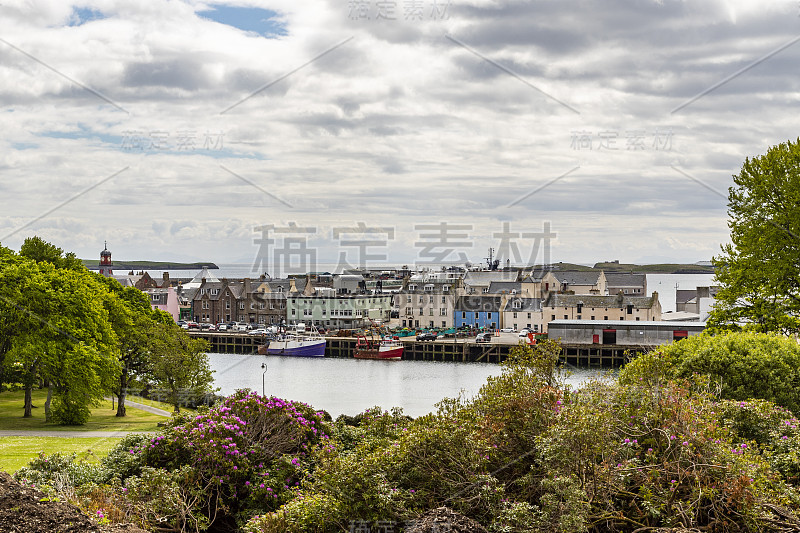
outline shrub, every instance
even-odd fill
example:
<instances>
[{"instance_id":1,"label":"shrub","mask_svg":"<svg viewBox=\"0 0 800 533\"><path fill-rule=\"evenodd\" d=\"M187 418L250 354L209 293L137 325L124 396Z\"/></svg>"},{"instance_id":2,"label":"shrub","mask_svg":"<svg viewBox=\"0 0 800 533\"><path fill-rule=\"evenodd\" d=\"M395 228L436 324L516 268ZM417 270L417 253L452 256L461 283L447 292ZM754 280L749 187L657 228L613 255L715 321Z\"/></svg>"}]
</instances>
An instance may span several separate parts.
<instances>
[{"instance_id":1,"label":"shrub","mask_svg":"<svg viewBox=\"0 0 800 533\"><path fill-rule=\"evenodd\" d=\"M199 487L198 497L209 524L225 524L232 529L235 521L244 522L250 514L274 510L292 498L300 481L314 466L310 460L313 448L329 438L322 416L306 405L276 398L264 398L245 390L236 393L201 415L176 417L163 433L150 439L131 451L142 456L142 464L171 471L182 469L183 485Z\"/></svg>"},{"instance_id":2,"label":"shrub","mask_svg":"<svg viewBox=\"0 0 800 533\"><path fill-rule=\"evenodd\" d=\"M731 332L717 335L705 333L660 348L653 353L637 357L622 370L620 380L628 384L644 380L651 384L655 379L688 378L695 374L707 375L720 382L722 398L742 401L755 398L768 400L800 414L800 345L793 339L774 334L747 332Z\"/></svg>"}]
</instances>

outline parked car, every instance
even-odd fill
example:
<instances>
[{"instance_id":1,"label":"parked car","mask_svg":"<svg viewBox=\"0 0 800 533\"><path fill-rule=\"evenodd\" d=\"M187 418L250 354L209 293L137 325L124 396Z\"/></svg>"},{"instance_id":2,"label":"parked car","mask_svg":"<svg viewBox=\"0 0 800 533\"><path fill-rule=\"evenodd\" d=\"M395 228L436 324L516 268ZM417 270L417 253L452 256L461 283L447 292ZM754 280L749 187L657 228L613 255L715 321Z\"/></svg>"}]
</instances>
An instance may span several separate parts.
<instances>
[{"instance_id":1,"label":"parked car","mask_svg":"<svg viewBox=\"0 0 800 533\"><path fill-rule=\"evenodd\" d=\"M419 341L432 341L437 339L438 337L437 333L433 332L423 332L416 335L416 340Z\"/></svg>"},{"instance_id":2,"label":"parked car","mask_svg":"<svg viewBox=\"0 0 800 533\"><path fill-rule=\"evenodd\" d=\"M530 330L526 328L526 329L521 330L519 334L519 337L527 337L530 332Z\"/></svg>"},{"instance_id":3,"label":"parked car","mask_svg":"<svg viewBox=\"0 0 800 533\"><path fill-rule=\"evenodd\" d=\"M249 330L248 335L258 336L263 335L267 335L268 333L267 329L261 328L256 328L258 329Z\"/></svg>"},{"instance_id":4,"label":"parked car","mask_svg":"<svg viewBox=\"0 0 800 533\"><path fill-rule=\"evenodd\" d=\"M216 325L212 324L210 324L210 326L206 329L209 331L217 331L217 329Z\"/></svg>"},{"instance_id":5,"label":"parked car","mask_svg":"<svg viewBox=\"0 0 800 533\"><path fill-rule=\"evenodd\" d=\"M187 329L191 330L194 329L199 330L200 328L200 324L196 322L192 321L189 321L187 324Z\"/></svg>"},{"instance_id":6,"label":"parked car","mask_svg":"<svg viewBox=\"0 0 800 533\"><path fill-rule=\"evenodd\" d=\"M217 326L217 330L221 332L229 331L228 330L228 325L226 324L220 324Z\"/></svg>"},{"instance_id":7,"label":"parked car","mask_svg":"<svg viewBox=\"0 0 800 533\"><path fill-rule=\"evenodd\" d=\"M210 330L213 325L209 323L202 323L201 325L201 329L204 330Z\"/></svg>"},{"instance_id":8,"label":"parked car","mask_svg":"<svg viewBox=\"0 0 800 533\"><path fill-rule=\"evenodd\" d=\"M484 332L485 333L480 333L476 336L475 341L477 343L488 343L492 342L492 337L493 337L492 333Z\"/></svg>"},{"instance_id":9,"label":"parked car","mask_svg":"<svg viewBox=\"0 0 800 533\"><path fill-rule=\"evenodd\" d=\"M508 328L503 328L499 331L501 332L506 333L511 333L515 332L515 329L510 327L506 327Z\"/></svg>"}]
</instances>

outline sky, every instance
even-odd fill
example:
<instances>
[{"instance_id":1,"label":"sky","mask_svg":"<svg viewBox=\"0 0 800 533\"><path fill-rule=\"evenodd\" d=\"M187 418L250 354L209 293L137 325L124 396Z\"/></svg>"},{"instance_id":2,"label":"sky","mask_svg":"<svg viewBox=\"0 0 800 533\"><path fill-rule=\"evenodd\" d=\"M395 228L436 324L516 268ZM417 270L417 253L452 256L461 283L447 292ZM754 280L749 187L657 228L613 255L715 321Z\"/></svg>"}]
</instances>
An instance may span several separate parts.
<instances>
[{"instance_id":1,"label":"sky","mask_svg":"<svg viewBox=\"0 0 800 533\"><path fill-rule=\"evenodd\" d=\"M0 244L17 249L26 237L37 235L82 258L97 258L106 240L116 260L208 261L251 265L254 272L323 265L443 262L481 264L489 254L512 264L617 260L638 263L708 261L728 239L726 191L745 160L800 135L797 118L800 107L800 6L797 1L689 0L364 1L276 0L207 3L175 0L2 0L0 10Z\"/></svg>"}]
</instances>

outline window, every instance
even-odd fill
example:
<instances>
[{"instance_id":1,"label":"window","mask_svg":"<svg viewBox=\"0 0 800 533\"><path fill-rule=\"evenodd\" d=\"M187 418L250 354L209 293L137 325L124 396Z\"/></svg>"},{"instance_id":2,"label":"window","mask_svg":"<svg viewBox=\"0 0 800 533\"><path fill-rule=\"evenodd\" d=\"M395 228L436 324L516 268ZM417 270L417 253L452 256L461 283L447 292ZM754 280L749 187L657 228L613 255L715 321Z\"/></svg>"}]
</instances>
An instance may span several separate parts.
<instances>
[{"instance_id":1,"label":"window","mask_svg":"<svg viewBox=\"0 0 800 533\"><path fill-rule=\"evenodd\" d=\"M269 307L270 310L274 310L275 309L274 304L274 302L270 302Z\"/></svg>"},{"instance_id":2,"label":"window","mask_svg":"<svg viewBox=\"0 0 800 533\"><path fill-rule=\"evenodd\" d=\"M513 318L515 318L515 320L518 316L517 317L518 313L517 312L513 312Z\"/></svg>"},{"instance_id":3,"label":"window","mask_svg":"<svg viewBox=\"0 0 800 533\"><path fill-rule=\"evenodd\" d=\"M205 299L202 303L202 309L209 309L209 302L206 300Z\"/></svg>"},{"instance_id":4,"label":"window","mask_svg":"<svg viewBox=\"0 0 800 533\"><path fill-rule=\"evenodd\" d=\"M204 295L206 293L206 289L201 289L200 292L201 295Z\"/></svg>"},{"instance_id":5,"label":"window","mask_svg":"<svg viewBox=\"0 0 800 533\"><path fill-rule=\"evenodd\" d=\"M440 308L440 315L443 316L447 316L447 308Z\"/></svg>"},{"instance_id":6,"label":"window","mask_svg":"<svg viewBox=\"0 0 800 533\"><path fill-rule=\"evenodd\" d=\"M419 314L422 315L424 314L424 310L421 306L419 309Z\"/></svg>"},{"instance_id":7,"label":"window","mask_svg":"<svg viewBox=\"0 0 800 533\"><path fill-rule=\"evenodd\" d=\"M608 320L608 316L604 316L604 320L608 321L606 320Z\"/></svg>"},{"instance_id":8,"label":"window","mask_svg":"<svg viewBox=\"0 0 800 533\"><path fill-rule=\"evenodd\" d=\"M211 289L210 292L211 295L214 296L219 294L219 289Z\"/></svg>"},{"instance_id":9,"label":"window","mask_svg":"<svg viewBox=\"0 0 800 533\"><path fill-rule=\"evenodd\" d=\"M265 303L263 302L259 302L259 309L261 310L265 309Z\"/></svg>"},{"instance_id":10,"label":"window","mask_svg":"<svg viewBox=\"0 0 800 533\"><path fill-rule=\"evenodd\" d=\"M593 320L595 320L595 316L593 314L590 319Z\"/></svg>"},{"instance_id":11,"label":"window","mask_svg":"<svg viewBox=\"0 0 800 533\"><path fill-rule=\"evenodd\" d=\"M415 291L417 288L416 284L411 284L408 286L408 290L413 291Z\"/></svg>"},{"instance_id":12,"label":"window","mask_svg":"<svg viewBox=\"0 0 800 533\"><path fill-rule=\"evenodd\" d=\"M579 320L581 320L581 315L577 315L576 319Z\"/></svg>"},{"instance_id":13,"label":"window","mask_svg":"<svg viewBox=\"0 0 800 533\"><path fill-rule=\"evenodd\" d=\"M522 301L520 300L515 300L512 305L513 308L516 309L521 309L522 305Z\"/></svg>"},{"instance_id":14,"label":"window","mask_svg":"<svg viewBox=\"0 0 800 533\"><path fill-rule=\"evenodd\" d=\"M446 285L443 288L443 292L449 292L449 289L450 287Z\"/></svg>"},{"instance_id":15,"label":"window","mask_svg":"<svg viewBox=\"0 0 800 533\"><path fill-rule=\"evenodd\" d=\"M434 303L434 296L432 295L430 296L429 297L429 303Z\"/></svg>"},{"instance_id":16,"label":"window","mask_svg":"<svg viewBox=\"0 0 800 533\"><path fill-rule=\"evenodd\" d=\"M641 318L637 316L635 319L637 321L641 320L639 319Z\"/></svg>"},{"instance_id":17,"label":"window","mask_svg":"<svg viewBox=\"0 0 800 533\"><path fill-rule=\"evenodd\" d=\"M555 320L555 315L552 315L552 316L551 320Z\"/></svg>"},{"instance_id":18,"label":"window","mask_svg":"<svg viewBox=\"0 0 800 533\"><path fill-rule=\"evenodd\" d=\"M482 292L486 294L489 293L489 289L488 287L484 287Z\"/></svg>"},{"instance_id":19,"label":"window","mask_svg":"<svg viewBox=\"0 0 800 533\"><path fill-rule=\"evenodd\" d=\"M429 308L429 316L433 316L434 312L434 310L431 306L431 308Z\"/></svg>"},{"instance_id":20,"label":"window","mask_svg":"<svg viewBox=\"0 0 800 533\"><path fill-rule=\"evenodd\" d=\"M245 303L243 302L239 302L239 308L240 310L244 310L245 308Z\"/></svg>"},{"instance_id":21,"label":"window","mask_svg":"<svg viewBox=\"0 0 800 533\"><path fill-rule=\"evenodd\" d=\"M530 319L531 317L531 313L529 313L531 312L527 313L527 318Z\"/></svg>"},{"instance_id":22,"label":"window","mask_svg":"<svg viewBox=\"0 0 800 533\"><path fill-rule=\"evenodd\" d=\"M466 312L462 312L462 319L466 319Z\"/></svg>"},{"instance_id":23,"label":"window","mask_svg":"<svg viewBox=\"0 0 800 533\"><path fill-rule=\"evenodd\" d=\"M475 318L476 320L479 319L479 314L477 311L475 314Z\"/></svg>"},{"instance_id":24,"label":"window","mask_svg":"<svg viewBox=\"0 0 800 533\"><path fill-rule=\"evenodd\" d=\"M228 309L230 309L230 301L228 300L226 300L226 304L225 308Z\"/></svg>"},{"instance_id":25,"label":"window","mask_svg":"<svg viewBox=\"0 0 800 533\"><path fill-rule=\"evenodd\" d=\"M407 306L405 314L407 315L411 315L412 313L412 308Z\"/></svg>"},{"instance_id":26,"label":"window","mask_svg":"<svg viewBox=\"0 0 800 533\"><path fill-rule=\"evenodd\" d=\"M440 327L444 328L448 327L447 326L446 320L441 322L442 326Z\"/></svg>"}]
</instances>

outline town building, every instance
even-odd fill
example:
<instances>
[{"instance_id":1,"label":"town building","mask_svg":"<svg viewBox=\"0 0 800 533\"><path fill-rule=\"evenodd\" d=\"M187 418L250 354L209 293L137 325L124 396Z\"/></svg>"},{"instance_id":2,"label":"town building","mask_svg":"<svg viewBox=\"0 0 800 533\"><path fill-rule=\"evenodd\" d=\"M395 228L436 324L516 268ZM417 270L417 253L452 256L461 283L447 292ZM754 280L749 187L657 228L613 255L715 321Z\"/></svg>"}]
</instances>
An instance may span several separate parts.
<instances>
[{"instance_id":1,"label":"town building","mask_svg":"<svg viewBox=\"0 0 800 533\"><path fill-rule=\"evenodd\" d=\"M454 324L454 317L457 298L464 294L463 281L460 273L450 271L432 272L426 271L409 277L404 280L402 288L393 295L392 305L400 326L412 328L452 328Z\"/></svg>"},{"instance_id":2,"label":"town building","mask_svg":"<svg viewBox=\"0 0 800 533\"><path fill-rule=\"evenodd\" d=\"M542 302L541 298L533 298L510 295L506 301L502 311L502 317L501 322L503 328L513 328L516 332L526 328L534 332L540 332L543 326L542 311Z\"/></svg>"},{"instance_id":3,"label":"town building","mask_svg":"<svg viewBox=\"0 0 800 533\"><path fill-rule=\"evenodd\" d=\"M705 328L705 323L699 322L630 321L564 320L556 320L549 323L548 337L567 345L583 344L637 346L651 346L669 343L702 333Z\"/></svg>"},{"instance_id":4,"label":"town building","mask_svg":"<svg viewBox=\"0 0 800 533\"><path fill-rule=\"evenodd\" d=\"M640 296L648 296L646 274L624 273L605 273L607 289L607 294L611 295L615 295L621 292L625 295Z\"/></svg>"},{"instance_id":5,"label":"town building","mask_svg":"<svg viewBox=\"0 0 800 533\"><path fill-rule=\"evenodd\" d=\"M487 295L467 294L456 299L455 314L454 320L456 328L465 327L495 329L499 329L503 327L502 320L502 311L506 301L506 295Z\"/></svg>"},{"instance_id":6,"label":"town building","mask_svg":"<svg viewBox=\"0 0 800 533\"><path fill-rule=\"evenodd\" d=\"M555 320L624 321L661 321L661 306L658 299L658 293L654 292L651 296L646 297L618 294L614 296L601 296L590 294L569 294L551 293L543 304L543 332L547 332L547 324Z\"/></svg>"}]
</instances>

